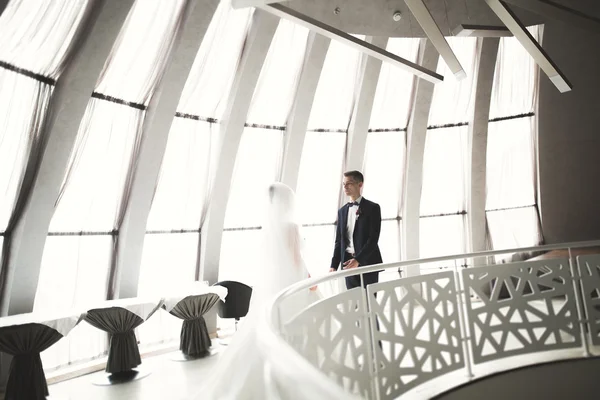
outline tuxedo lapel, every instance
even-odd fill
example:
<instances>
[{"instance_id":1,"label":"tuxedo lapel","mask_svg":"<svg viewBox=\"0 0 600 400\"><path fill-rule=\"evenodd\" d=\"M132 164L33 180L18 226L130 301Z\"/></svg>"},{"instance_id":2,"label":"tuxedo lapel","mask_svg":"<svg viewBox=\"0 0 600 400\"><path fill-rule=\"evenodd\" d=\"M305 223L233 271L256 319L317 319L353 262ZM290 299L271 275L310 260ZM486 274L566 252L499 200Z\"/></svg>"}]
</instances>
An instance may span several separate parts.
<instances>
[{"instance_id":1,"label":"tuxedo lapel","mask_svg":"<svg viewBox=\"0 0 600 400\"><path fill-rule=\"evenodd\" d=\"M359 205L359 207L357 213L357 217L355 222L354 237L353 239L355 239L357 231L361 230L364 223L360 222L364 220L365 213L368 213L368 201L363 197Z\"/></svg>"},{"instance_id":2,"label":"tuxedo lapel","mask_svg":"<svg viewBox=\"0 0 600 400\"><path fill-rule=\"evenodd\" d=\"M348 211L348 206L347 204L342 207L340 222L340 227L342 230L343 237L345 238L345 244L349 243L349 239L347 229L348 223L347 225Z\"/></svg>"}]
</instances>

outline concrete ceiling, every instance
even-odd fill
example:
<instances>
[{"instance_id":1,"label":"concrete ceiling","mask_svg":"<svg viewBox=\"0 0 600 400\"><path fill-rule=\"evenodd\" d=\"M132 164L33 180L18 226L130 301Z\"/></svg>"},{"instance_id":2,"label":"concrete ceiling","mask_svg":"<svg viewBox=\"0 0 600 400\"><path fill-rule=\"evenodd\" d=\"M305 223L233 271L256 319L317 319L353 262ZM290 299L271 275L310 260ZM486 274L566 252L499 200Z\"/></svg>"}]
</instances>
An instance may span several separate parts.
<instances>
[{"instance_id":1,"label":"concrete ceiling","mask_svg":"<svg viewBox=\"0 0 600 400\"><path fill-rule=\"evenodd\" d=\"M282 4L351 34L362 34L376 36L403 37L425 37L425 34L411 14L403 0L295 0L283 2ZM453 29L462 24L504 26L483 0L424 0L427 6L444 35L450 36ZM553 0L556 2L592 15L598 15L600 0ZM523 23L529 26L544 23L545 18L517 7L511 6ZM401 11L402 19L398 22L393 21L392 17L395 11ZM334 12L335 8L339 8L339 15Z\"/></svg>"}]
</instances>

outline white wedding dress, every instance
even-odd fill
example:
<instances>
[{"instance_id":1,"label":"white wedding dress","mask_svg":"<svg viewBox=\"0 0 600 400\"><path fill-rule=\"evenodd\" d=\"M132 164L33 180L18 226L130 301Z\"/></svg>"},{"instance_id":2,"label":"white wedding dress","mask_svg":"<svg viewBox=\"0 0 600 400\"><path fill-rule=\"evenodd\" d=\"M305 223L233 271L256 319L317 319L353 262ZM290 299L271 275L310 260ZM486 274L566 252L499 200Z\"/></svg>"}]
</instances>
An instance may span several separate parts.
<instances>
[{"instance_id":1,"label":"white wedding dress","mask_svg":"<svg viewBox=\"0 0 600 400\"><path fill-rule=\"evenodd\" d=\"M220 355L216 366L211 373L201 378L206 382L196 397L197 399L216 400L249 400L270 398L269 392L265 387L265 354L257 344L261 319L265 317L266 303L284 288L309 277L301 252L302 242L299 225L295 221L295 195L289 187L280 183L273 183L269 189L270 204L263 228L263 249L264 257L251 266L256 270L258 282L253 289L250 310L241 327L235 334L230 344ZM318 292L307 289L294 295L282 305L281 314L290 318L306 306L318 300L319 296Z\"/></svg>"}]
</instances>

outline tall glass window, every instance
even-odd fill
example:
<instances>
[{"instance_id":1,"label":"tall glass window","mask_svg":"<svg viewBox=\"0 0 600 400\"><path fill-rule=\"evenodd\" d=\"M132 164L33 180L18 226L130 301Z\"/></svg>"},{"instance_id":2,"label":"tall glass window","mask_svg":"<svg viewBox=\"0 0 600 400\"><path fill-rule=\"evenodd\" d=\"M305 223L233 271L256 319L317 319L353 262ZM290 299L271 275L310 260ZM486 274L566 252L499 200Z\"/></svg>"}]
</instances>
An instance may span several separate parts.
<instances>
[{"instance_id":1,"label":"tall glass window","mask_svg":"<svg viewBox=\"0 0 600 400\"><path fill-rule=\"evenodd\" d=\"M414 79L413 75L387 63L382 63L370 120L363 171L365 178L363 196L381 205L382 223L379 243L384 263L399 261L401 257L401 209L403 194L403 185L406 154L406 131L411 107ZM387 45L387 51L414 62L417 58L420 39L390 38ZM380 275L380 281L399 278L395 271L387 271Z\"/></svg>"},{"instance_id":2,"label":"tall glass window","mask_svg":"<svg viewBox=\"0 0 600 400\"><path fill-rule=\"evenodd\" d=\"M335 41L331 41L318 84L310 116L300 164L297 189L300 219L304 226L302 232L306 244L304 253L309 271L314 277L327 273L332 255L335 231L336 214L340 201L342 176L348 128L353 107L360 60L360 52Z\"/></svg>"},{"instance_id":3,"label":"tall glass window","mask_svg":"<svg viewBox=\"0 0 600 400\"><path fill-rule=\"evenodd\" d=\"M34 311L45 311L92 305L107 298L109 274L113 265L114 250L129 191L131 176L141 141L145 111L164 69L174 36L180 22L183 0L169 2L153 1L139 1L134 4L105 65L81 123L64 178L46 243L41 266L39 283L34 304ZM78 330L65 339L71 346L69 352L61 352L61 365L100 356L106 350L107 338L102 332L90 329L82 336L86 329Z\"/></svg>"},{"instance_id":4,"label":"tall glass window","mask_svg":"<svg viewBox=\"0 0 600 400\"><path fill-rule=\"evenodd\" d=\"M471 106L476 64L476 38L446 38L468 76L464 80L457 81L442 59L438 63L437 72L445 76L445 80L435 86L429 117L423 164L423 178L420 211L420 258L464 253L466 249L465 243L466 187L467 143L469 112ZM421 265L422 273L433 272L448 265L443 263Z\"/></svg>"},{"instance_id":5,"label":"tall glass window","mask_svg":"<svg viewBox=\"0 0 600 400\"><path fill-rule=\"evenodd\" d=\"M502 249L535 246L543 243L537 204L537 188L536 157L537 125L536 114L538 69L533 60L516 39L511 37L501 38L499 49L493 87L488 133L486 187L486 208L487 224L490 242L493 249ZM518 259L524 255L509 255L496 257L497 261L508 261ZM529 32L538 40L539 28L531 27Z\"/></svg>"}]
</instances>

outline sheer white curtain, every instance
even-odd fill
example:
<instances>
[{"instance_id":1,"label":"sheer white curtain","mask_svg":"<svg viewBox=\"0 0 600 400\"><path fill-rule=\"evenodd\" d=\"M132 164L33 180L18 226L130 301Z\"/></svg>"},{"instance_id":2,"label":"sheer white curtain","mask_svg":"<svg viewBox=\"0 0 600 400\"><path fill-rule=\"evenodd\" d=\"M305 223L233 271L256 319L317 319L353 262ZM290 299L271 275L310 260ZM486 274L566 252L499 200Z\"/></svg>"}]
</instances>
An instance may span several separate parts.
<instances>
[{"instance_id":1,"label":"sheer white curtain","mask_svg":"<svg viewBox=\"0 0 600 400\"><path fill-rule=\"evenodd\" d=\"M535 117L527 117L489 123L488 136L486 192L486 205L488 226L491 242L494 249L535 246L542 243L542 237L537 209L536 186L535 141L534 131ZM503 260L507 257L497 257L498 260Z\"/></svg>"},{"instance_id":2,"label":"sheer white curtain","mask_svg":"<svg viewBox=\"0 0 600 400\"><path fill-rule=\"evenodd\" d=\"M496 63L493 87L490 108L490 118L508 117L533 112L537 101L537 90L538 71L534 60L514 37L505 37L500 39L498 54ZM539 26L528 28L534 38L539 41Z\"/></svg>"},{"instance_id":3,"label":"sheer white curtain","mask_svg":"<svg viewBox=\"0 0 600 400\"><path fill-rule=\"evenodd\" d=\"M538 69L533 60L513 37L501 38L495 72L488 132L486 183L486 203L488 230L492 247L497 249L536 246L543 242L537 206L536 152L537 122L534 112L536 107L538 87ZM528 255L516 254L495 257L497 262L514 260ZM528 28L534 38L539 39L539 27Z\"/></svg>"},{"instance_id":4,"label":"sheer white curtain","mask_svg":"<svg viewBox=\"0 0 600 400\"><path fill-rule=\"evenodd\" d=\"M443 215L445 216L422 218L420 220L420 257L424 258L465 253L465 236L464 232L465 228L464 219L464 215ZM439 272L440 269L454 267L454 261L450 262L442 262L430 263L421 265L421 274L432 273Z\"/></svg>"},{"instance_id":5,"label":"sheer white curtain","mask_svg":"<svg viewBox=\"0 0 600 400\"><path fill-rule=\"evenodd\" d=\"M379 243L384 262L400 261L400 224L402 193L406 152L406 129L410 112L414 79L413 75L383 62L381 69L373 104L367 140L363 170L365 181L363 192L364 196L380 204L383 218ZM408 60L416 61L420 39L390 38L387 45L387 50ZM380 281L399 277L396 272L380 275Z\"/></svg>"},{"instance_id":6,"label":"sheer white curtain","mask_svg":"<svg viewBox=\"0 0 600 400\"><path fill-rule=\"evenodd\" d=\"M68 55L71 44L88 9L86 1L70 2L66 3L62 2L29 0L14 0L9 2L0 17L0 113L1 117L0 122L0 233L4 234L19 213L17 204L19 196L25 198L32 181L25 182L25 171L37 163L42 142L41 131L53 90L54 83L59 77ZM2 261L0 248L0 267Z\"/></svg>"},{"instance_id":7,"label":"sheer white curtain","mask_svg":"<svg viewBox=\"0 0 600 400\"><path fill-rule=\"evenodd\" d=\"M159 295L171 286L195 279L199 241L199 229L207 203L207 197L211 171L210 166L213 147L212 142L218 126L209 122L180 118L174 118L161 168L159 179L148 220L141 265L138 296Z\"/></svg>"},{"instance_id":8,"label":"sheer white curtain","mask_svg":"<svg viewBox=\"0 0 600 400\"><path fill-rule=\"evenodd\" d=\"M248 9L234 11L226 1L220 3L212 19L196 58L180 99L177 116L173 120L154 198L146 229L160 234L151 233L146 235L140 275L139 294L156 294L156 283L163 280L164 263L160 261L171 254L173 246L184 252L175 267L179 272L174 275L194 280L199 245L192 246L192 232L198 237L208 202L212 179L215 145L218 136L219 124L211 121L219 119L232 82L251 13Z\"/></svg>"},{"instance_id":9,"label":"sheer white curtain","mask_svg":"<svg viewBox=\"0 0 600 400\"><path fill-rule=\"evenodd\" d=\"M181 22L181 15L183 0L162 1L158 0L147 0L135 2L111 52L95 91L125 100L143 104L147 104L155 86L161 76L167 61L167 55L172 47L175 36L175 32Z\"/></svg>"},{"instance_id":10,"label":"sheer white curtain","mask_svg":"<svg viewBox=\"0 0 600 400\"><path fill-rule=\"evenodd\" d=\"M50 235L46 241L40 272L40 277L34 304L34 311L39 312L88 306L106 299L108 277L116 238L113 233L122 195L125 185L130 156L136 146L139 137L137 133L143 116L143 111L97 99L91 99L82 121L75 148L80 150L72 154L62 191L50 227ZM60 347L49 349L44 353L49 366L59 366L100 356L107 350L107 339L104 333L84 323L68 336ZM122 132L135 131L137 135L126 135ZM96 233L81 236L77 232ZM82 342L90 342L88 347L83 346ZM68 345L69 349L66 353L63 348Z\"/></svg>"},{"instance_id":11,"label":"sheer white curtain","mask_svg":"<svg viewBox=\"0 0 600 400\"><path fill-rule=\"evenodd\" d=\"M238 152L225 217L225 230L223 234L219 267L219 280L231 279L253 285L260 276L256 268L248 268L247 260L258 262L262 259L260 242L262 234L260 228L268 201L267 190L269 185L279 179L284 146L285 127L296 91L297 84L305 53L308 30L288 21L281 20L273 39L260 74L247 117L247 126L244 131Z\"/></svg>"},{"instance_id":12,"label":"sheer white curtain","mask_svg":"<svg viewBox=\"0 0 600 400\"><path fill-rule=\"evenodd\" d=\"M53 86L40 82L12 71L0 69L0 112L4 116L0 121L0 232L4 232L9 223L22 182L29 155L39 138L41 124L45 117L47 108L53 91Z\"/></svg>"},{"instance_id":13,"label":"sheer white curtain","mask_svg":"<svg viewBox=\"0 0 600 400\"><path fill-rule=\"evenodd\" d=\"M253 9L247 8L236 10L231 9L230 0L223 0L219 4L203 40L183 90L177 110L180 114L188 114L205 118L221 118L235 74L247 31L250 25Z\"/></svg>"},{"instance_id":14,"label":"sheer white curtain","mask_svg":"<svg viewBox=\"0 0 600 400\"><path fill-rule=\"evenodd\" d=\"M383 221L382 222L379 244L384 262L393 262L401 260L400 247L400 220L396 219L400 216L400 203L401 205L406 149L406 137L404 131L388 131L384 132L372 132L368 133L365 161L363 171L365 179L363 196L378 203L381 207ZM380 281L398 278L397 272L387 271L380 275Z\"/></svg>"},{"instance_id":15,"label":"sheer white curtain","mask_svg":"<svg viewBox=\"0 0 600 400\"><path fill-rule=\"evenodd\" d=\"M378 82L374 99L370 122L369 129L373 130L386 129L406 129L411 108L412 94L414 79L413 75L399 68L388 63L382 63ZM416 62L419 47L420 39L408 38L389 38L386 50L392 53L411 61Z\"/></svg>"},{"instance_id":16,"label":"sheer white curtain","mask_svg":"<svg viewBox=\"0 0 600 400\"><path fill-rule=\"evenodd\" d=\"M286 124L296 91L297 84L304 58L307 42L308 30L288 20L281 20L279 24L268 53L257 84L247 119L249 124L282 126Z\"/></svg>"},{"instance_id":17,"label":"sheer white curtain","mask_svg":"<svg viewBox=\"0 0 600 400\"><path fill-rule=\"evenodd\" d=\"M432 129L427 132L423 166L423 179L420 211L421 215L420 224L420 258L463 253L465 250L465 238L464 215L458 214L464 212L466 207L466 171L468 126ZM421 270L428 269L432 265L423 265Z\"/></svg>"},{"instance_id":18,"label":"sheer white curtain","mask_svg":"<svg viewBox=\"0 0 600 400\"><path fill-rule=\"evenodd\" d=\"M468 118L474 84L474 68L477 62L476 53L476 38L448 38L449 43L467 74L467 78L457 81L448 69L443 60L439 59L437 72L446 76L444 82L435 86L428 123L431 128L427 131L423 165L423 178L420 211L420 258L463 253L465 249L465 236L464 215L466 208L466 174ZM432 268L445 267L440 264L430 264L421 266L423 272L430 272ZM445 128L432 128L443 126Z\"/></svg>"},{"instance_id":19,"label":"sheer white curtain","mask_svg":"<svg viewBox=\"0 0 600 400\"><path fill-rule=\"evenodd\" d=\"M422 216L457 213L465 210L465 184L468 126L432 129L427 132L423 165L423 180L420 211Z\"/></svg>"},{"instance_id":20,"label":"sheer white curtain","mask_svg":"<svg viewBox=\"0 0 600 400\"><path fill-rule=\"evenodd\" d=\"M297 188L299 215L301 222L306 225L302 231L306 244L304 253L309 271L315 277L327 273L333 250L336 214L339 205L343 166L348 127L354 102L357 77L359 72L360 54L354 49L332 41L328 50L315 95L301 158Z\"/></svg>"},{"instance_id":21,"label":"sheer white curtain","mask_svg":"<svg viewBox=\"0 0 600 400\"><path fill-rule=\"evenodd\" d=\"M297 202L300 222L305 225L302 230L305 245L303 252L307 268L312 276L319 276L328 272L334 244L336 213L339 205L340 187L342 180L342 169L346 143L346 133L340 132L308 132L306 134L300 165L297 188Z\"/></svg>"},{"instance_id":22,"label":"sheer white curtain","mask_svg":"<svg viewBox=\"0 0 600 400\"><path fill-rule=\"evenodd\" d=\"M529 117L489 123L488 134L488 139L486 179L487 184L486 195L486 209L491 210L505 208L512 208L526 206L532 206L536 204L535 176L535 163L534 159L535 143L532 133L535 121L533 117Z\"/></svg>"},{"instance_id":23,"label":"sheer white curtain","mask_svg":"<svg viewBox=\"0 0 600 400\"><path fill-rule=\"evenodd\" d=\"M445 77L443 82L435 85L431 108L428 121L428 126L436 126L450 124L467 123L469 118L469 110L472 99L472 93L475 82L474 77L475 77L474 70L477 60L476 53L476 47L477 43L476 38L448 37L447 39L450 46L456 55L467 75L465 79L458 82L441 57L438 62L437 72Z\"/></svg>"},{"instance_id":24,"label":"sheer white curtain","mask_svg":"<svg viewBox=\"0 0 600 400\"><path fill-rule=\"evenodd\" d=\"M235 169L230 192L225 219L225 231L222 238L221 254L219 266L219 280L232 279L251 285L261 276L256 274L256 270L249 272L247 263L239 262L241 256L248 260L260 260L259 247L261 231L257 228L261 226L268 201L267 190L269 185L278 179L283 151L283 131L274 129L246 128L243 134L235 164Z\"/></svg>"},{"instance_id":25,"label":"sheer white curtain","mask_svg":"<svg viewBox=\"0 0 600 400\"><path fill-rule=\"evenodd\" d=\"M487 222L491 237L494 249L504 249L536 246L542 244L543 239L539 222L539 217L537 207L532 206L505 210L491 211L486 212ZM509 254L495 257L497 262L508 261L512 260L517 261L524 256L519 254L514 255Z\"/></svg>"},{"instance_id":26,"label":"sheer white curtain","mask_svg":"<svg viewBox=\"0 0 600 400\"><path fill-rule=\"evenodd\" d=\"M111 253L114 249L114 238L108 235L88 236L51 236L47 237L42 263L34 307L34 311L41 312L82 308L87 304L105 299L106 293L106 279ZM101 357L106 354L108 347L108 338L106 334L86 323L82 323L69 334L69 335L41 354L45 369L53 369L70 364Z\"/></svg>"},{"instance_id":27,"label":"sheer white curtain","mask_svg":"<svg viewBox=\"0 0 600 400\"><path fill-rule=\"evenodd\" d=\"M50 225L50 232L112 232L116 227L116 220L127 178L130 159L139 146L141 124L145 113L137 109L98 99L93 99L89 102L78 133L74 151L71 156L55 212ZM132 133L128 136L125 132Z\"/></svg>"},{"instance_id":28,"label":"sheer white curtain","mask_svg":"<svg viewBox=\"0 0 600 400\"><path fill-rule=\"evenodd\" d=\"M304 224L311 224L334 223L339 203L340 186L342 181L342 168L347 134L338 132L307 132L301 158L297 188L298 208L300 221Z\"/></svg>"},{"instance_id":29,"label":"sheer white curtain","mask_svg":"<svg viewBox=\"0 0 600 400\"><path fill-rule=\"evenodd\" d=\"M107 280L111 266L124 201L127 197L132 169L141 139L144 110L164 69L175 33L181 21L182 1L165 2L154 0L135 3L106 63L96 90L100 95L90 100L79 130L53 218L50 225L50 235L45 247L40 274L48 278L39 282L34 305L35 311L68 306L79 307L105 299L107 295ZM75 362L99 356L106 350L106 337L100 334L96 336L72 334L66 340L70 346L68 362ZM63 278L68 275L84 276L90 266L94 268L94 278L68 282ZM81 345L82 339L94 344L86 348ZM103 99L102 95L121 100ZM64 363L64 353L61 360L56 363Z\"/></svg>"},{"instance_id":30,"label":"sheer white curtain","mask_svg":"<svg viewBox=\"0 0 600 400\"><path fill-rule=\"evenodd\" d=\"M233 10L228 1L222 1L215 11L196 57L180 98L176 115L172 123L152 206L148 221L141 264L138 295L159 295L165 291L165 286L175 286L196 279L200 242L200 231L209 202L219 129L219 123L234 76L252 13L252 9ZM139 328L138 337L142 347L158 343L179 340L181 320L161 311Z\"/></svg>"},{"instance_id":31,"label":"sheer white curtain","mask_svg":"<svg viewBox=\"0 0 600 400\"><path fill-rule=\"evenodd\" d=\"M6 63L46 77L57 78L62 70L65 57L85 15L88 10L88 1L82 0L65 2L49 0L10 0L0 18L0 60Z\"/></svg>"},{"instance_id":32,"label":"sheer white curtain","mask_svg":"<svg viewBox=\"0 0 600 400\"><path fill-rule=\"evenodd\" d=\"M355 98L355 89L359 72L360 57L361 53L348 46L342 44L336 41L332 41L328 50L315 95L307 130L347 130Z\"/></svg>"},{"instance_id":33,"label":"sheer white curtain","mask_svg":"<svg viewBox=\"0 0 600 400\"><path fill-rule=\"evenodd\" d=\"M207 188L210 182L210 161L214 147L212 143L218 129L218 125L212 123L182 118L174 118L161 167L159 179L147 225L148 231L193 230L198 230L200 226L203 212L207 204L206 198Z\"/></svg>"},{"instance_id":34,"label":"sheer white curtain","mask_svg":"<svg viewBox=\"0 0 600 400\"><path fill-rule=\"evenodd\" d=\"M385 132L369 132L368 135L363 173L365 178L363 189L363 196L376 202L381 206L382 219L396 218L400 216L400 206L402 195L406 150L406 135L404 131L387 131Z\"/></svg>"}]
</instances>

